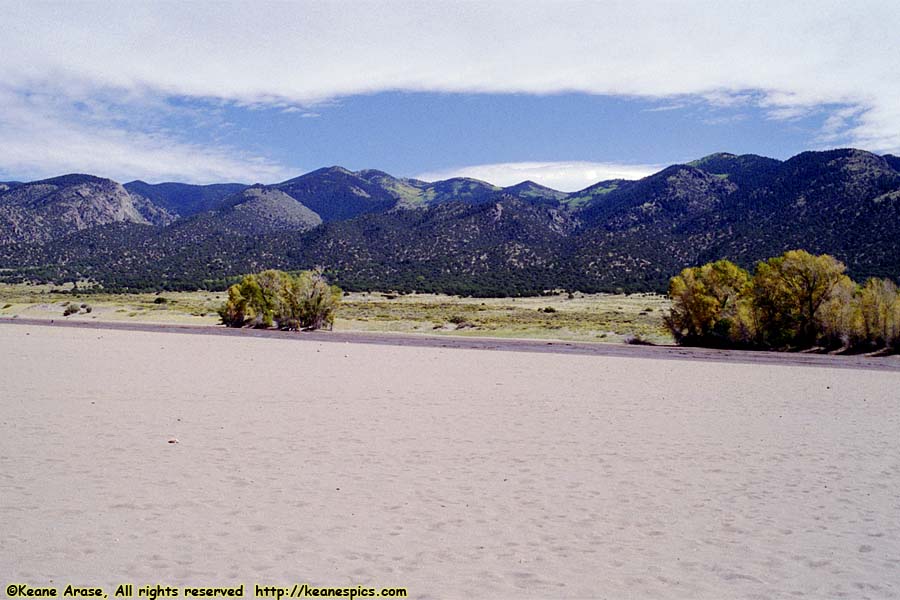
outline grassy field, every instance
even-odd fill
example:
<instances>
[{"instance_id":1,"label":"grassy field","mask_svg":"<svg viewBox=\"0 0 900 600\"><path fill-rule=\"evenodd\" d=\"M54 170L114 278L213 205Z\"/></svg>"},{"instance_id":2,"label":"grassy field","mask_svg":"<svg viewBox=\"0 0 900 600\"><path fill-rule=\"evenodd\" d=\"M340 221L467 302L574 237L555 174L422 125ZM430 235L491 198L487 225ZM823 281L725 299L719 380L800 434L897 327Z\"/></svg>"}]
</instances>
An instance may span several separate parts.
<instances>
[{"instance_id":1,"label":"grassy field","mask_svg":"<svg viewBox=\"0 0 900 600\"><path fill-rule=\"evenodd\" d=\"M668 298L653 294L611 295L607 294L567 294L522 298L472 298L427 294L354 293L345 296L335 324L337 330L351 330L479 336L537 338L615 342L637 337L656 343L671 343L672 339L663 326L663 316L669 307ZM31 285L0 285L0 318L29 318L87 320L127 320L158 323L218 324L216 311L225 299L224 292L196 292L124 294L73 294L71 288Z\"/></svg>"}]
</instances>

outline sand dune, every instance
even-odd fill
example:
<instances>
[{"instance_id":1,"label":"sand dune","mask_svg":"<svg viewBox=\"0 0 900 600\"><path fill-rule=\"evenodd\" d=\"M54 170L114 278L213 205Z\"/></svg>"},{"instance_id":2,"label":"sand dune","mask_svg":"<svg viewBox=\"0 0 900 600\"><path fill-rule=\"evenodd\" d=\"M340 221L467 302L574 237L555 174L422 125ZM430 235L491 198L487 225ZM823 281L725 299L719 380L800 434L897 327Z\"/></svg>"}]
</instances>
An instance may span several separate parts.
<instances>
[{"instance_id":1,"label":"sand dune","mask_svg":"<svg viewBox=\"0 0 900 600\"><path fill-rule=\"evenodd\" d=\"M900 590L900 373L848 369L337 343L16 325L0 327L0 569L5 583L223 585L241 583L402 586L415 598L895 598Z\"/></svg>"}]
</instances>

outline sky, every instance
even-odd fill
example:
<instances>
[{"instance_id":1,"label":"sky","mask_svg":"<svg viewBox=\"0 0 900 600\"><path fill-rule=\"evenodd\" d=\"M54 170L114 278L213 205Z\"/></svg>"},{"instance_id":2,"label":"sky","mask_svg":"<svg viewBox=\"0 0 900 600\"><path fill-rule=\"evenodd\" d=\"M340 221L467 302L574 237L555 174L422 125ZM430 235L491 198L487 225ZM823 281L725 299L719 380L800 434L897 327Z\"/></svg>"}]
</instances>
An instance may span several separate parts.
<instances>
[{"instance_id":1,"label":"sky","mask_svg":"<svg viewBox=\"0 0 900 600\"><path fill-rule=\"evenodd\" d=\"M694 1L374 2L13 2L0 2L0 180L29 180L82 171L119 180L274 183L320 167L375 168L397 175L431 180L468 175L506 186L526 179L571 192L606 178L640 178L670 164L689 161L714 152L752 153L784 159L803 151L852 146L880 153L900 153L900 3L895 0L817 1Z\"/></svg>"}]
</instances>

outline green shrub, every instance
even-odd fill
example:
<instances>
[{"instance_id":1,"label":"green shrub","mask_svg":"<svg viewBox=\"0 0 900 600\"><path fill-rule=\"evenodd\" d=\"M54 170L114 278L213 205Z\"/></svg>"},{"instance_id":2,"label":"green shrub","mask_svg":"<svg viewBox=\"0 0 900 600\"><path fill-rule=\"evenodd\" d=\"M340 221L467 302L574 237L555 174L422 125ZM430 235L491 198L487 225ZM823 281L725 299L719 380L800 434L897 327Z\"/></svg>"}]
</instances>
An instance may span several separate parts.
<instances>
[{"instance_id":1,"label":"green shrub","mask_svg":"<svg viewBox=\"0 0 900 600\"><path fill-rule=\"evenodd\" d=\"M282 330L316 329L332 325L343 294L340 288L329 285L321 271L305 271L295 275L276 270L268 270L257 274L245 275L240 283L232 285L228 291L228 299L218 311L223 324L230 327L242 327L247 326L266 328L276 325Z\"/></svg>"}]
</instances>

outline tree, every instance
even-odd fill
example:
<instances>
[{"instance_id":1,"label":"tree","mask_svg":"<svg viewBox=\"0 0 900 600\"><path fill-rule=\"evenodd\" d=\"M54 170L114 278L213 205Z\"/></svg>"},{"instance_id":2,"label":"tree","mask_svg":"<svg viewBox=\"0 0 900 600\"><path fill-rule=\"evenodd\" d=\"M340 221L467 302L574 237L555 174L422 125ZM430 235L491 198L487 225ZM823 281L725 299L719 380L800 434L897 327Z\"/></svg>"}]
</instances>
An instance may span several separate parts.
<instances>
[{"instance_id":1,"label":"tree","mask_svg":"<svg viewBox=\"0 0 900 600\"><path fill-rule=\"evenodd\" d=\"M897 285L892 281L887 279L869 278L860 291L860 305L862 324L865 338L870 342L879 347L900 347L900 296Z\"/></svg>"},{"instance_id":2,"label":"tree","mask_svg":"<svg viewBox=\"0 0 900 600\"><path fill-rule=\"evenodd\" d=\"M665 322L679 343L727 344L752 335L752 320L746 308L744 300L750 280L748 273L730 261L720 260L703 266L685 269L670 281L669 294L672 301L672 309Z\"/></svg>"},{"instance_id":3,"label":"tree","mask_svg":"<svg viewBox=\"0 0 900 600\"><path fill-rule=\"evenodd\" d=\"M764 343L771 346L781 346L789 344L814 345L819 337L820 310L824 304L834 297L836 289L853 283L844 273L845 265L829 255L815 256L803 250L794 250L764 262L758 263L752 282L753 305L756 310Z\"/></svg>"},{"instance_id":4,"label":"tree","mask_svg":"<svg viewBox=\"0 0 900 600\"><path fill-rule=\"evenodd\" d=\"M842 277L834 286L829 296L821 305L816 313L816 323L817 331L821 341L828 347L840 347L846 349L857 346L865 337L859 294L859 287L847 277Z\"/></svg>"}]
</instances>

